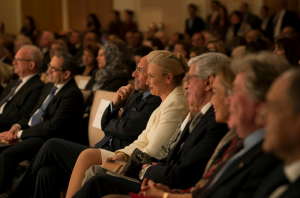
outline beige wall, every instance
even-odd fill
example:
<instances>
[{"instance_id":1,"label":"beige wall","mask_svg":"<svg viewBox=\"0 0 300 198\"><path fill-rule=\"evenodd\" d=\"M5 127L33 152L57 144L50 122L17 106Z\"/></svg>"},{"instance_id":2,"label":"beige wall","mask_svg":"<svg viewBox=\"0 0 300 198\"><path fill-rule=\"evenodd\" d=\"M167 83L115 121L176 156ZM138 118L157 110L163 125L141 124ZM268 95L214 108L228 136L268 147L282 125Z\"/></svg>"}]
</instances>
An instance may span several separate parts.
<instances>
[{"instance_id":1,"label":"beige wall","mask_svg":"<svg viewBox=\"0 0 300 198\"><path fill-rule=\"evenodd\" d=\"M21 16L21 0L0 0L0 21L4 22L5 23L5 27L6 33L11 33L16 34L20 31L22 23Z\"/></svg>"}]
</instances>

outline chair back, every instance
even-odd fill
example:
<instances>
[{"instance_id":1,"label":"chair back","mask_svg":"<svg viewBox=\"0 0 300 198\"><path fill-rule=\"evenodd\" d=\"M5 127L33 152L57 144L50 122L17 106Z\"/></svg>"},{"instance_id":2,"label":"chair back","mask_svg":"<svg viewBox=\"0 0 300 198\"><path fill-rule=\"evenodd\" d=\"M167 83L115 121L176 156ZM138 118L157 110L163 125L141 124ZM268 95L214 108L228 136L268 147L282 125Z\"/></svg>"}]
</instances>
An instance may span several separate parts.
<instances>
[{"instance_id":1,"label":"chair back","mask_svg":"<svg viewBox=\"0 0 300 198\"><path fill-rule=\"evenodd\" d=\"M101 124L100 116L101 112L103 114L105 110L108 105L108 101L111 102L114 97L116 93L114 92L110 92L101 90L97 90L95 93L91 109L90 114L88 131L89 143L92 148L98 141L100 141L104 136L104 132L99 128L95 127L95 122L99 127ZM102 107L100 110L99 107L102 103ZM103 105L103 104L107 104L107 105Z\"/></svg>"},{"instance_id":2,"label":"chair back","mask_svg":"<svg viewBox=\"0 0 300 198\"><path fill-rule=\"evenodd\" d=\"M91 76L75 75L75 76L74 78L80 90L81 89L85 89L85 88L87 84L91 78Z\"/></svg>"}]
</instances>

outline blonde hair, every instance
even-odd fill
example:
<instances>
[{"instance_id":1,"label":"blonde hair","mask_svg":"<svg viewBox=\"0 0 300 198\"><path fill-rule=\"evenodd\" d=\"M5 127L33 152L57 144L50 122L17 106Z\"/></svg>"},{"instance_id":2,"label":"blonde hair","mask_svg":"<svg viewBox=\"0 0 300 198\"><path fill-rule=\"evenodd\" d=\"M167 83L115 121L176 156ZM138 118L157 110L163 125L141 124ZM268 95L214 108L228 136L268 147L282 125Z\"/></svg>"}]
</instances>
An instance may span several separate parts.
<instances>
[{"instance_id":1,"label":"blonde hair","mask_svg":"<svg viewBox=\"0 0 300 198\"><path fill-rule=\"evenodd\" d=\"M241 58L234 60L231 65L233 70L236 74L241 73L245 73L244 83L247 93L250 99L255 102L261 102L265 101L266 94L274 80L281 74L292 66L285 59L275 54L268 52L261 52L257 54L252 54L246 55Z\"/></svg>"},{"instance_id":2,"label":"blonde hair","mask_svg":"<svg viewBox=\"0 0 300 198\"><path fill-rule=\"evenodd\" d=\"M216 67L216 76L218 76L222 84L225 88L226 92L229 90L232 90L233 82L235 78L235 75L230 66L230 62L222 62L224 63L219 63Z\"/></svg>"},{"instance_id":3,"label":"blonde hair","mask_svg":"<svg viewBox=\"0 0 300 198\"><path fill-rule=\"evenodd\" d=\"M225 45L223 41L219 39L211 39L207 42L206 46L208 46L208 44L212 43L215 47L216 48L216 52L220 52L221 53L226 54L226 50Z\"/></svg>"},{"instance_id":4,"label":"blonde hair","mask_svg":"<svg viewBox=\"0 0 300 198\"><path fill-rule=\"evenodd\" d=\"M185 75L188 70L187 62L186 61L184 57L180 54L175 55L172 53L168 51L162 50L157 50L149 53L148 57L147 55L147 60L148 64L152 63L152 62L156 64L161 70L162 71L162 75L165 76L170 73L174 74L173 75L174 82L176 86L180 86Z\"/></svg>"}]
</instances>

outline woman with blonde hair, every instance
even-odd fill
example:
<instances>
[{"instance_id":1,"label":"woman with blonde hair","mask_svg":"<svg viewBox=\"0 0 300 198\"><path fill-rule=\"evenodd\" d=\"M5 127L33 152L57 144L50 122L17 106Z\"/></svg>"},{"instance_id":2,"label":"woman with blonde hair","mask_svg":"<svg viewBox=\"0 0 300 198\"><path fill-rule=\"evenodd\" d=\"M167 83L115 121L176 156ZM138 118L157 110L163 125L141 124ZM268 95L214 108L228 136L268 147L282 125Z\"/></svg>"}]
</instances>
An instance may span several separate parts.
<instances>
[{"instance_id":1,"label":"woman with blonde hair","mask_svg":"<svg viewBox=\"0 0 300 198\"><path fill-rule=\"evenodd\" d=\"M206 45L209 51L214 52L218 52L222 53L226 55L226 51L224 42L222 40L218 39L211 39L211 41L210 39Z\"/></svg>"},{"instance_id":2,"label":"woman with blonde hair","mask_svg":"<svg viewBox=\"0 0 300 198\"><path fill-rule=\"evenodd\" d=\"M184 57L180 54L174 55L170 52L166 51L153 51L147 56L148 68L148 78L146 82L150 89L152 95L155 95L160 97L162 101L161 105L153 112L147 124L146 128L133 143L123 149L112 152L101 149L90 148L81 152L74 167L71 177L66 197L72 197L80 188L86 172L92 165L102 165L105 161L114 160L127 161L131 155L133 151L137 148L154 158L159 159L164 158L161 154L161 147L173 136L179 122L181 121L183 113L188 112L188 105L182 87L182 81L187 71L187 63Z\"/></svg>"}]
</instances>

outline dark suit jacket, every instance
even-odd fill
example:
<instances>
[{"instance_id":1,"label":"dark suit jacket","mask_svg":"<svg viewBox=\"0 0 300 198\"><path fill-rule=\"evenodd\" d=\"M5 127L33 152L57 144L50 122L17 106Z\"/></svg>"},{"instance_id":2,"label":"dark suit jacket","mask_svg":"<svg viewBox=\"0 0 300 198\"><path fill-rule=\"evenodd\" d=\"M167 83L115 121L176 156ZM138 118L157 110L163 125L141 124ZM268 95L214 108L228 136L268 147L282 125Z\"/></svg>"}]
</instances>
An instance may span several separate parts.
<instances>
[{"instance_id":1,"label":"dark suit jacket","mask_svg":"<svg viewBox=\"0 0 300 198\"><path fill-rule=\"evenodd\" d=\"M2 132L10 129L13 124L15 124L23 118L29 118L33 109L38 101L41 93L44 86L44 84L40 79L39 75L35 75L24 84L12 98L12 99L8 101L3 110L3 112L0 116L0 132ZM14 82L9 83L5 89L4 89L2 94L0 98L0 102L7 95L16 84L17 81L12 81Z\"/></svg>"},{"instance_id":2,"label":"dark suit jacket","mask_svg":"<svg viewBox=\"0 0 300 198\"><path fill-rule=\"evenodd\" d=\"M189 29L189 19L186 20L185 25L185 33L189 34L191 37L195 32L199 32L203 30L204 28L204 23L202 19L200 17L196 16L193 21L193 24L191 29Z\"/></svg>"},{"instance_id":3,"label":"dark suit jacket","mask_svg":"<svg viewBox=\"0 0 300 198\"><path fill-rule=\"evenodd\" d=\"M82 94L77 85L74 79L72 77L52 99L48 105L43 116L43 122L31 127L28 126L29 119L23 119L18 122L23 130L21 137L21 139L25 139L31 137L40 137L45 139L52 138L61 138L73 141L77 140L80 131L77 131L82 118L83 112L83 98ZM47 83L44 88L36 105L32 112L31 116L41 107L45 99L46 99L54 85L53 83Z\"/></svg>"},{"instance_id":4,"label":"dark suit jacket","mask_svg":"<svg viewBox=\"0 0 300 198\"><path fill-rule=\"evenodd\" d=\"M118 112L121 106L112 112L110 106L107 107L102 117L101 124L102 128L104 131L105 135L109 135L114 136L110 145L105 146L105 149L113 152L117 150L121 149L130 144L139 136L141 132L145 129L149 119L153 111L160 105L161 101L160 97L156 96L150 95L138 103L135 107L136 110L130 112L127 118L122 117L121 119L114 119L118 116ZM137 93L132 96L132 97L128 99L123 107L124 112L130 104L141 94Z\"/></svg>"},{"instance_id":5,"label":"dark suit jacket","mask_svg":"<svg viewBox=\"0 0 300 198\"><path fill-rule=\"evenodd\" d=\"M243 21L249 24L250 25L252 29L256 29L260 30L261 24L261 20L255 15L249 12L247 13L248 15L246 21Z\"/></svg>"},{"instance_id":6,"label":"dark suit jacket","mask_svg":"<svg viewBox=\"0 0 300 198\"><path fill-rule=\"evenodd\" d=\"M126 86L128 83L128 75L125 71L121 70L116 72L111 76L110 76L100 89L103 90L109 91L113 91L115 92L122 86ZM92 90L93 86L96 82L95 80L95 76L97 72L98 71L95 71L90 80L86 86L85 89L88 90Z\"/></svg>"},{"instance_id":7,"label":"dark suit jacket","mask_svg":"<svg viewBox=\"0 0 300 198\"><path fill-rule=\"evenodd\" d=\"M263 198L268 197L280 186L286 184L287 181L284 181L283 178L287 179L283 172L283 169L284 163L281 163L265 178L255 193L253 197L254 198ZM300 196L300 192L299 188L300 184L300 176L294 183L290 183L288 189L279 197L282 198L286 197L293 198L299 198Z\"/></svg>"},{"instance_id":8,"label":"dark suit jacket","mask_svg":"<svg viewBox=\"0 0 300 198\"><path fill-rule=\"evenodd\" d=\"M191 187L201 178L206 166L206 165L219 142L228 131L227 125L225 124L216 123L213 107L211 106L195 127L191 134L189 132L189 124L187 124L178 143L175 145L166 158L160 160L156 166L152 166L148 168L144 176L144 177L152 180L157 183L161 183L170 187L171 189L174 188L186 189ZM184 141L184 144L181 148L181 145Z\"/></svg>"},{"instance_id":9,"label":"dark suit jacket","mask_svg":"<svg viewBox=\"0 0 300 198\"><path fill-rule=\"evenodd\" d=\"M230 166L216 182L201 198L207 198L205 197L215 198L220 197L225 198L229 198L233 197L238 198L246 198L251 197L266 175L280 163L280 160L271 155L264 153L261 148L262 141L261 141L251 149L242 156L235 160Z\"/></svg>"},{"instance_id":10,"label":"dark suit jacket","mask_svg":"<svg viewBox=\"0 0 300 198\"><path fill-rule=\"evenodd\" d=\"M78 66L82 63L82 57L84 49L82 45L76 50L75 56L74 54L74 58Z\"/></svg>"}]
</instances>

